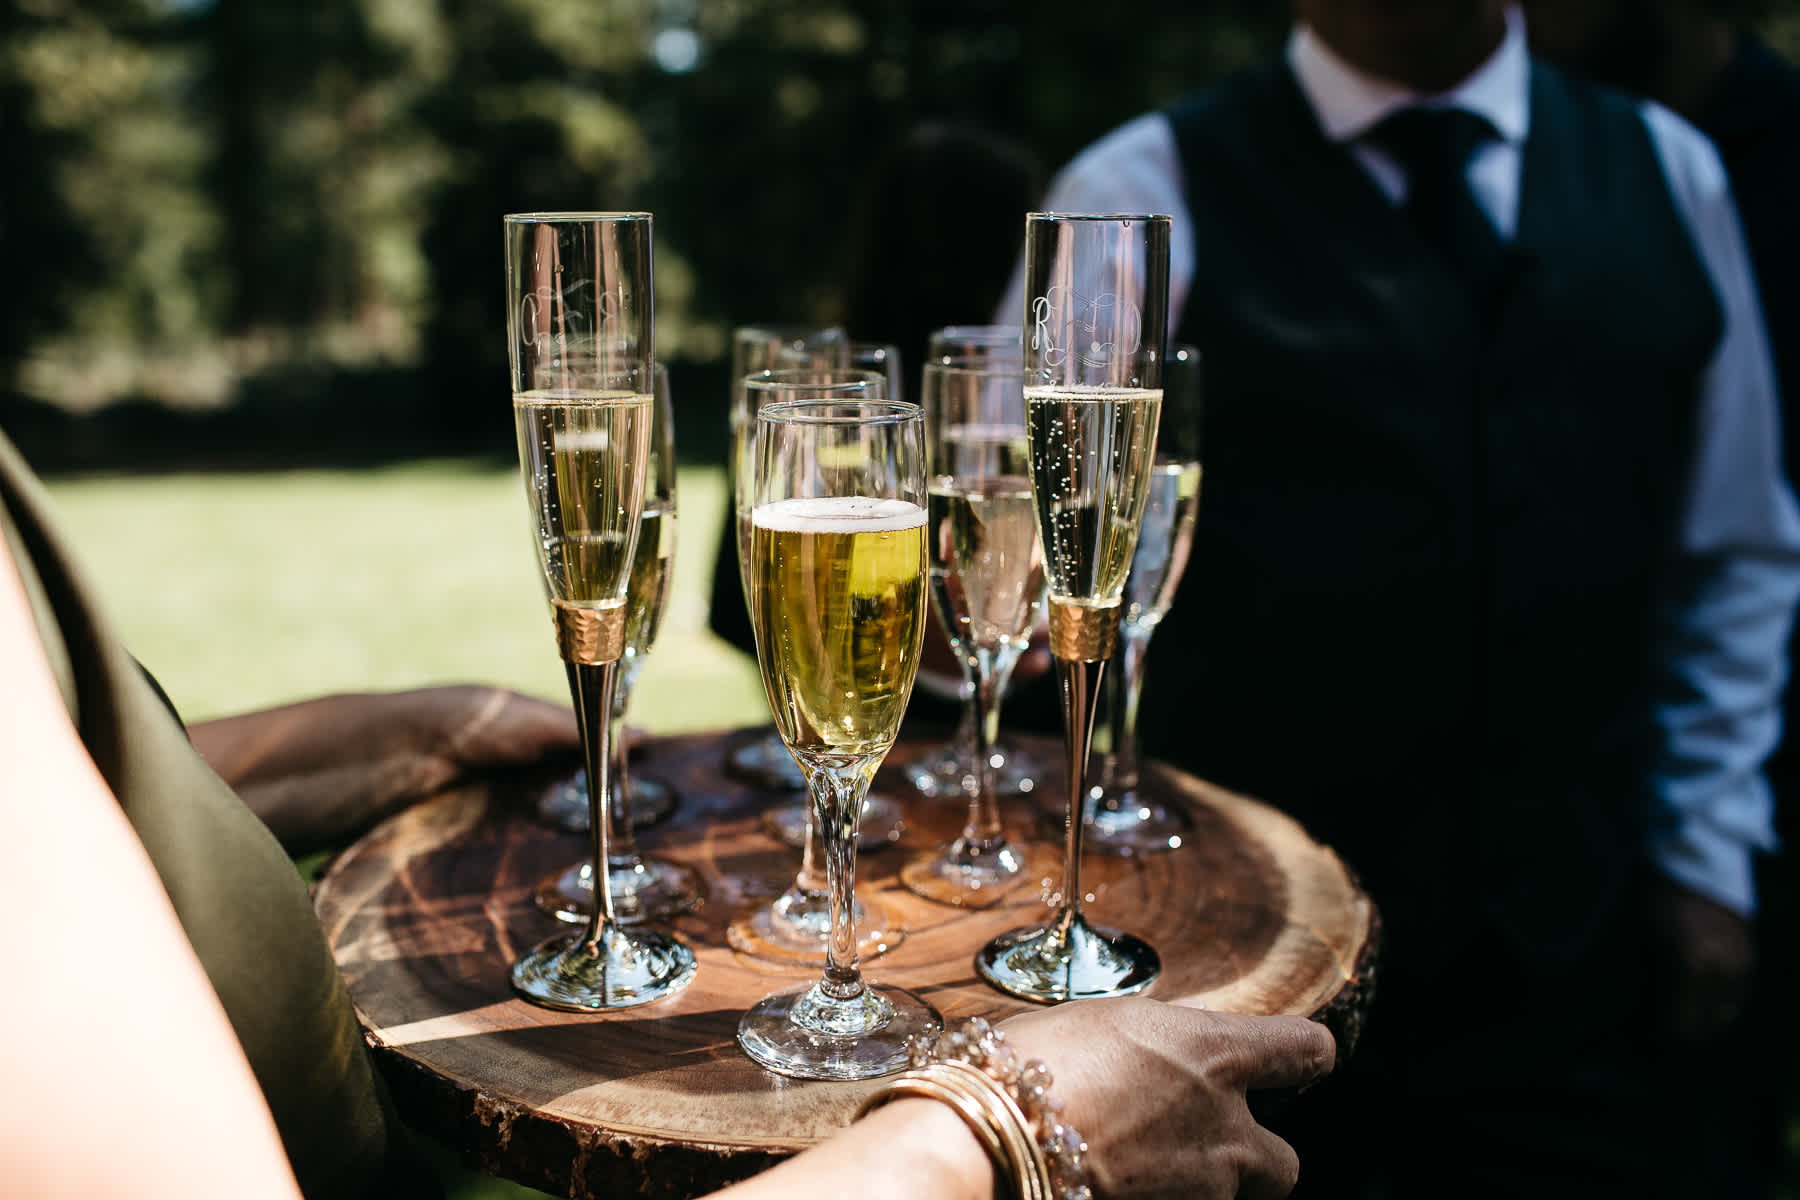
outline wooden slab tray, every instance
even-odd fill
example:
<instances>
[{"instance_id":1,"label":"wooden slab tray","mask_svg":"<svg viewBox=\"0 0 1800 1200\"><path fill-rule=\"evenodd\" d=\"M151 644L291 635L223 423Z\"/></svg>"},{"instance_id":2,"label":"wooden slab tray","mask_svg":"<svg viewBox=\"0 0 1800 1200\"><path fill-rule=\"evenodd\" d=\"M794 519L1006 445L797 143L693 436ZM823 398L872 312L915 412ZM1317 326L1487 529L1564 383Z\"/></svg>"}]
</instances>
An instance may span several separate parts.
<instances>
[{"instance_id":1,"label":"wooden slab tray","mask_svg":"<svg viewBox=\"0 0 1800 1200\"><path fill-rule=\"evenodd\" d=\"M734 732L650 740L633 767L676 785L682 801L674 818L640 834L641 849L698 867L711 889L706 905L672 923L698 952L697 979L677 996L611 1015L559 1014L514 998L507 972L516 955L559 929L530 900L537 881L585 854L584 839L532 820L532 797L516 782L450 792L390 819L336 859L317 886L314 900L376 1055L408 1120L457 1148L473 1166L562 1196L690 1197L744 1178L841 1127L873 1084L803 1083L758 1069L734 1045L740 1013L758 998L817 976L814 970L779 968L735 953L723 935L733 914L784 889L798 865L797 853L764 833L759 817L769 798L723 776L720 767ZM1183 805L1195 823L1186 845L1170 853L1132 859L1086 855L1082 869L1090 919L1143 936L1161 952L1165 971L1148 994L1223 1011L1309 1014L1329 1025L1348 1054L1371 996L1379 927L1376 909L1340 859L1277 810L1151 763L1144 784L1165 802ZM1043 895L1060 883L1060 851L1042 880L981 911L929 903L897 884L900 864L954 836L964 817L959 804L918 798L896 766L938 744L918 739L897 746L875 787L903 802L910 823L899 843L859 855L858 888L900 919L905 941L865 967L867 976L924 993L951 1022L976 1014L998 1019L1029 1006L983 985L973 970L973 953L994 934L1047 916ZM1019 741L1046 770L1035 798L1005 801L1010 833L1035 839L1039 812L1061 798L1058 742L1026 738Z\"/></svg>"}]
</instances>

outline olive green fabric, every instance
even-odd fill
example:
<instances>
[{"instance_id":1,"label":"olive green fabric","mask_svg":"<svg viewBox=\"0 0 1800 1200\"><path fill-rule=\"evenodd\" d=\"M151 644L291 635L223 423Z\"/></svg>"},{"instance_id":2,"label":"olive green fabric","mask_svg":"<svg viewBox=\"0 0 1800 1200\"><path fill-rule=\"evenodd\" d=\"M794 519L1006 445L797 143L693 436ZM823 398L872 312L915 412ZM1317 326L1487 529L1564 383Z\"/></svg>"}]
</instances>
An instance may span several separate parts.
<instances>
[{"instance_id":1,"label":"olive green fabric","mask_svg":"<svg viewBox=\"0 0 1800 1200\"><path fill-rule=\"evenodd\" d=\"M350 1000L296 869L270 832L200 757L160 692L121 644L54 531L45 494L11 443L0 433L0 525L39 622L39 629L81 739L135 828L223 1005L276 1120L290 1162L305 1194L312 1198L430 1194L436 1188L405 1148L404 1135L374 1072ZM129 1002L130 980L119 981L122 1001Z\"/></svg>"}]
</instances>

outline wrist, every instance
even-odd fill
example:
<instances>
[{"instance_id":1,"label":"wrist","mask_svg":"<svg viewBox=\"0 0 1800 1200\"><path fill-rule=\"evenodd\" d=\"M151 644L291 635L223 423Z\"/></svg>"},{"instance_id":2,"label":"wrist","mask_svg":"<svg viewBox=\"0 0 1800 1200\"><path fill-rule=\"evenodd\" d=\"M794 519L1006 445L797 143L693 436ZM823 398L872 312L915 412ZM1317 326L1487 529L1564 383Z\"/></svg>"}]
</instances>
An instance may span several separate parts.
<instances>
[{"instance_id":1,"label":"wrist","mask_svg":"<svg viewBox=\"0 0 1800 1200\"><path fill-rule=\"evenodd\" d=\"M941 1032L936 1038L912 1037L906 1045L910 1067L865 1099L859 1116L906 1098L928 1099L954 1113L980 1146L994 1170L992 1185L997 1193L1026 1200L1093 1200L1084 1160L1089 1148L1078 1132L1061 1120L1063 1106L1050 1095L1052 1073L1041 1060L1021 1061L1002 1033L980 1017L973 1017L958 1030Z\"/></svg>"},{"instance_id":2,"label":"wrist","mask_svg":"<svg viewBox=\"0 0 1800 1200\"><path fill-rule=\"evenodd\" d=\"M904 1096L868 1113L859 1123L868 1127L870 1134L879 1135L884 1154L899 1162L912 1164L915 1172L906 1179L905 1192L910 1195L941 1197L947 1200L993 1200L997 1195L995 1167L983 1146L955 1110L935 1100Z\"/></svg>"}]
</instances>

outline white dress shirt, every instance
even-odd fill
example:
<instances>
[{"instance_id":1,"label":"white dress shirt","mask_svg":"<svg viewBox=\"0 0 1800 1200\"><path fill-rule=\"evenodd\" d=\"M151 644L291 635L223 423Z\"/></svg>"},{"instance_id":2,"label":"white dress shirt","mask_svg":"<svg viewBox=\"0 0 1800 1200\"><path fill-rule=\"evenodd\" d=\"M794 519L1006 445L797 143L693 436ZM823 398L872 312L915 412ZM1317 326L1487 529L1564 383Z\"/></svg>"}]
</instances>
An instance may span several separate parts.
<instances>
[{"instance_id":1,"label":"white dress shirt","mask_svg":"<svg viewBox=\"0 0 1800 1200\"><path fill-rule=\"evenodd\" d=\"M1788 633L1800 587L1800 515L1781 472L1777 396L1753 278L1724 168L1712 144L1677 115L1646 101L1640 108L1678 209L1711 276L1724 312L1724 332L1704 379L1690 492L1681 531L1681 547L1704 577L1699 591L1673 620L1666 639L1666 678L1655 716L1664 734L1653 785L1657 805L1648 852L1667 875L1741 913L1754 911L1752 850L1774 850L1773 800L1761 766L1778 738ZM1476 71L1448 93L1427 96L1363 72L1338 56L1306 26L1295 27L1286 57L1327 138L1345 145L1391 202L1402 203L1408 183L1401 165L1362 137L1394 110L1410 104L1462 107L1489 119L1499 136L1472 155L1467 170L1471 190L1504 239L1516 232L1523 150L1530 122L1530 63L1522 15L1514 9L1501 47ZM1055 176L1042 206L1047 211L1167 213L1172 216L1169 329L1176 330L1199 268L1175 136L1166 116L1153 112L1122 126L1080 154ZM1021 261L997 319L1020 320L1024 304Z\"/></svg>"}]
</instances>

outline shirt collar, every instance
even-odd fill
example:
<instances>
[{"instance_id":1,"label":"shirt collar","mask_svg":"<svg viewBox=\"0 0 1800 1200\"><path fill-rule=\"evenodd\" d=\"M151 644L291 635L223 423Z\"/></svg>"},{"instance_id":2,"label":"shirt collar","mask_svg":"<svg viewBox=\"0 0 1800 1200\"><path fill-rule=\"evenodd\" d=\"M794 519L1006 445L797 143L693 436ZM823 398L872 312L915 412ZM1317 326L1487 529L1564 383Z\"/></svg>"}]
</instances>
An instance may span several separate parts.
<instances>
[{"instance_id":1,"label":"shirt collar","mask_svg":"<svg viewBox=\"0 0 1800 1200\"><path fill-rule=\"evenodd\" d=\"M1391 112L1406 106L1458 107L1488 118L1503 141L1516 145L1523 144L1529 124L1529 61L1523 15L1516 6L1508 6L1504 41L1481 66L1454 88L1438 94L1421 93L1366 72L1348 63L1303 23L1295 26L1287 44L1287 59L1328 140L1346 142L1360 137Z\"/></svg>"}]
</instances>

